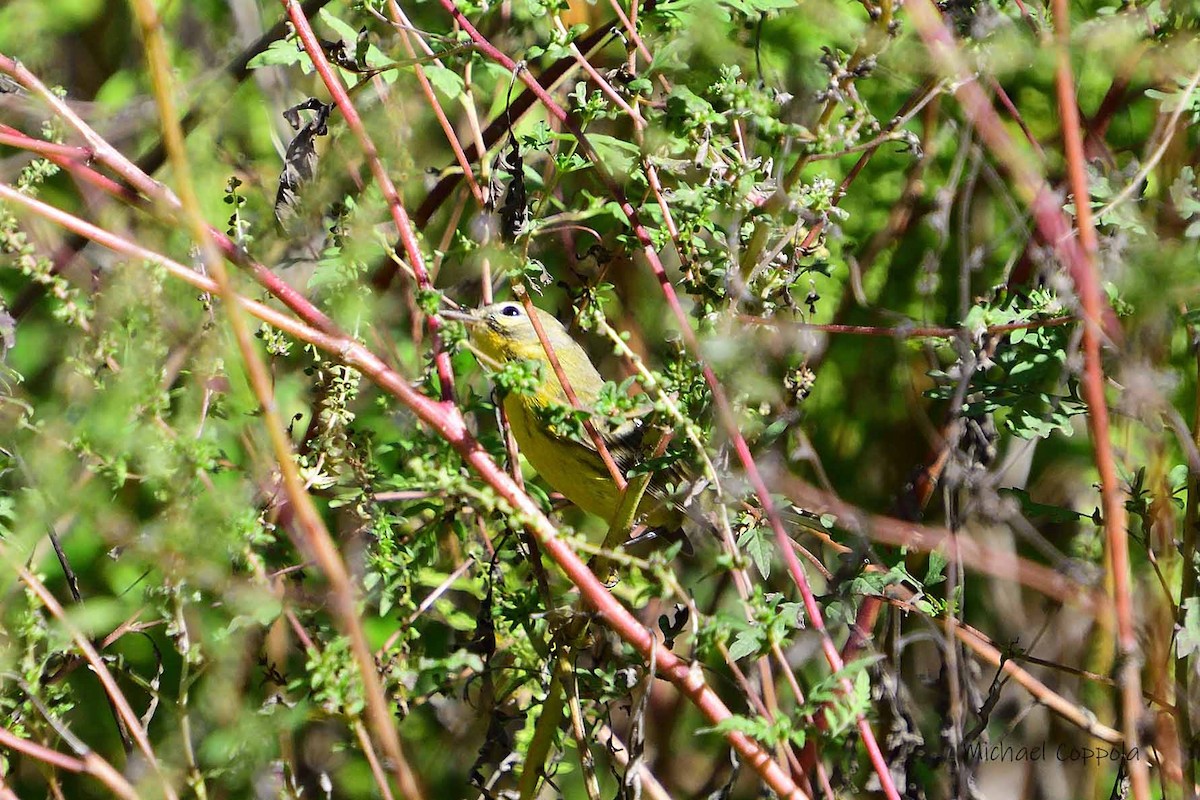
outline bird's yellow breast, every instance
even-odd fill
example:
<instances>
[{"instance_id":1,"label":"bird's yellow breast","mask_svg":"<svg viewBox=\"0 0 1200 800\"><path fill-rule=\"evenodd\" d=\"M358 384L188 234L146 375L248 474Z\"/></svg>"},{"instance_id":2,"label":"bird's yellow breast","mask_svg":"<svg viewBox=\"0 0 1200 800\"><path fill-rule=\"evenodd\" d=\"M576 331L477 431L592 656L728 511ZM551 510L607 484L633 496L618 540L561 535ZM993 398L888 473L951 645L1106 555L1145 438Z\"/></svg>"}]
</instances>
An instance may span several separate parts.
<instances>
[{"instance_id":1,"label":"bird's yellow breast","mask_svg":"<svg viewBox=\"0 0 1200 800\"><path fill-rule=\"evenodd\" d=\"M539 404L537 395L523 396L512 394L505 399L504 406L515 439L521 452L529 463L548 484L582 509L611 523L620 503L620 493L601 457L590 446L550 432L537 414ZM671 530L680 526L681 514L649 493L642 497L637 520L653 528L663 527Z\"/></svg>"},{"instance_id":2,"label":"bird's yellow breast","mask_svg":"<svg viewBox=\"0 0 1200 800\"><path fill-rule=\"evenodd\" d=\"M512 394L503 401L512 431L521 452L532 467L554 488L584 510L611 522L619 501L619 493L599 455L585 445L550 433L537 415L537 397Z\"/></svg>"},{"instance_id":3,"label":"bird's yellow breast","mask_svg":"<svg viewBox=\"0 0 1200 800\"><path fill-rule=\"evenodd\" d=\"M495 364L507 364L522 360L535 361L541 368L541 380L531 394L511 393L504 399L504 407L521 453L546 482L582 509L611 523L620 502L620 492L603 460L591 445L556 433L538 412L555 405L568 406L572 405L526 311L517 303L506 302L489 305L476 312L471 336L478 353ZM581 407L593 409L605 383L584 349L557 319L539 309L533 309L545 336ZM678 527L679 515L673 506L665 505L653 490L644 495L639 508L641 520L651 527Z\"/></svg>"}]
</instances>

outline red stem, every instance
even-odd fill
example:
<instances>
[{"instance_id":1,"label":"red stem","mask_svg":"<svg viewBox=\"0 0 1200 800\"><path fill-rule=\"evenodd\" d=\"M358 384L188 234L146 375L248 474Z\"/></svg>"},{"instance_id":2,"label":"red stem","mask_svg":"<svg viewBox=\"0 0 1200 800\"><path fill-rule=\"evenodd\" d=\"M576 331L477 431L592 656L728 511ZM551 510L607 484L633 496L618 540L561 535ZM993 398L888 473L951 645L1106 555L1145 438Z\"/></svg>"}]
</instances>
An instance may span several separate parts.
<instances>
[{"instance_id":1,"label":"red stem","mask_svg":"<svg viewBox=\"0 0 1200 800\"><path fill-rule=\"evenodd\" d=\"M637 212L609 172L579 125L538 83L526 69L517 70L515 62L488 41L459 10L453 0L438 0L484 55L516 74L543 104L549 114L559 120L577 141L581 152L592 163L597 174L628 220L643 249L644 254L677 321L689 349L699 358L699 343L675 292L649 233L643 225ZM735 448L749 481L766 513L776 537L776 543L791 576L799 589L804 607L812 625L821 635L824 655L833 672L839 672L843 666L837 647L825 626L821 611L784 527L782 520L738 425L733 409L711 367L701 362L703 374L712 392L720 419ZM858 730L886 796L891 800L900 800L891 775L866 718L860 714L858 718ZM839 682L848 696L854 689L848 678Z\"/></svg>"},{"instance_id":2,"label":"red stem","mask_svg":"<svg viewBox=\"0 0 1200 800\"><path fill-rule=\"evenodd\" d=\"M522 287L517 294L524 307L537 336L557 378L572 407L578 410L586 410L576 394L535 310L532 300ZM583 421L584 428L611 476L619 491L624 491L627 483L623 474L613 458L603 439L592 420L588 418Z\"/></svg>"},{"instance_id":3,"label":"red stem","mask_svg":"<svg viewBox=\"0 0 1200 800\"><path fill-rule=\"evenodd\" d=\"M18 130L7 125L0 124L0 144L12 147L31 151L48 158L57 158L74 161L90 161L94 154L86 148L57 144L29 137Z\"/></svg>"},{"instance_id":4,"label":"red stem","mask_svg":"<svg viewBox=\"0 0 1200 800\"><path fill-rule=\"evenodd\" d=\"M19 737L6 728L0 727L0 746L16 751L55 767L76 773L84 771L84 763L78 759L47 747L39 743Z\"/></svg>"},{"instance_id":5,"label":"red stem","mask_svg":"<svg viewBox=\"0 0 1200 800\"><path fill-rule=\"evenodd\" d=\"M330 334L300 323L269 307L242 298L241 303L256 316L320 348L356 370L411 409L417 417L444 438L525 522L527 528L580 592L582 599L602 616L608 625L649 662L654 652L659 674L674 683L714 726L733 716L730 711L704 680L702 671L656 644L651 633L605 588L543 513L538 505L505 473L471 435L460 410L452 403L438 402L418 392L407 380L359 343L342 334ZM0 198L23 206L75 232L121 252L166 265L171 261L148 251L40 201L20 194L0 183ZM804 796L785 770L755 741L741 732L726 732L726 740L778 795L797 800ZM209 292L217 291L214 282L176 264L179 273L172 273Z\"/></svg>"},{"instance_id":6,"label":"red stem","mask_svg":"<svg viewBox=\"0 0 1200 800\"><path fill-rule=\"evenodd\" d=\"M409 263L420 289L432 289L421 248L410 219L384 166L377 150L345 88L325 56L317 37L297 0L281 0L309 57L350 129L357 139L373 175L389 208ZM428 315L425 321L434 341L435 363L441 386L441 400L449 403L453 397L454 380L449 355L441 345L437 332L441 324L436 315Z\"/></svg>"},{"instance_id":7,"label":"red stem","mask_svg":"<svg viewBox=\"0 0 1200 800\"><path fill-rule=\"evenodd\" d=\"M1105 303L1096 261L1098 241L1092 216L1090 192L1084 165L1083 139L1070 61L1070 20L1067 0L1051 0L1058 48L1056 84L1068 172L1076 213L1076 225L1083 248L1083 265L1074 278L1086 319L1082 340L1084 355L1083 395L1089 409L1088 421L1093 443L1094 457L1100 479L1105 533L1108 546L1117 624L1117 636L1122 656L1117 675L1122 694L1123 730L1126 748L1137 748L1140 742L1139 725L1145 711L1142 700L1137 652L1138 646L1131 595L1129 558L1125 508L1110 437L1101 352L1101 333L1097 323ZM1135 757L1127 763L1135 800L1149 800L1151 792L1147 761Z\"/></svg>"},{"instance_id":8,"label":"red stem","mask_svg":"<svg viewBox=\"0 0 1200 800\"><path fill-rule=\"evenodd\" d=\"M429 104L444 133L462 171L462 175L477 203L482 206L486 200L473 173L472 168L453 127L439 101L433 87L417 57L410 37L415 36L428 57L434 53L424 42L419 35L410 30L411 26L395 0L390 0L389 9L408 56L414 60L414 71ZM434 59L437 66L442 67L440 60Z\"/></svg>"},{"instance_id":9,"label":"red stem","mask_svg":"<svg viewBox=\"0 0 1200 800\"><path fill-rule=\"evenodd\" d=\"M1089 410L1089 426L1097 469L1100 476L1104 521L1113 579L1118 641L1122 652L1122 689L1126 747L1137 747L1137 728L1143 712L1136 655L1137 644L1130 595L1124 509L1109 434L1100 345L1106 309L1095 262L1096 240L1083 161L1082 138L1067 49L1069 42L1068 12L1066 0L1054 0L1054 13L1059 49L1057 88L1065 147L1078 224L1078 238L1072 235L1072 227L1060 203L1041 174L1037 173L1017 149L980 88L964 67L956 41L931 0L911 0L905 7L931 55L948 75L959 80L955 93L986 146L1011 172L1016 190L1024 198L1044 239L1057 250L1075 285L1084 318L1084 349L1083 395ZM1135 796L1140 800L1149 797L1149 782L1145 760L1132 758L1128 764Z\"/></svg>"}]
</instances>

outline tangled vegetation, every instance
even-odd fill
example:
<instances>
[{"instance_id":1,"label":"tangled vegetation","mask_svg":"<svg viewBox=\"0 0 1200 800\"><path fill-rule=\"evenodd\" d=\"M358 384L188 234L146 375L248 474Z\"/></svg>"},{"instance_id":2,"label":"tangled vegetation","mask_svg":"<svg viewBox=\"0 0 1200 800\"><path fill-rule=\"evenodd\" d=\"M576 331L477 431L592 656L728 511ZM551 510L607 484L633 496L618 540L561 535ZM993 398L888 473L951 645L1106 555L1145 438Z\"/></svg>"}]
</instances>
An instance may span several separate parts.
<instances>
[{"instance_id":1,"label":"tangled vegetation","mask_svg":"<svg viewBox=\"0 0 1200 800\"><path fill-rule=\"evenodd\" d=\"M945 0L504 0L300 0L179 3L11 0L0 14L0 798L789 798L1196 797L1199 746L1197 527L1200 523L1200 15L1188 0ZM460 312L509 298L555 315L609 379L593 406L552 405L539 422L582 443L637 418L642 435L613 524L581 512L522 461L499 401L555 379L541 360L491 364L474 350ZM653 476L688 476L686 539L615 548L638 523L634 505Z\"/></svg>"}]
</instances>

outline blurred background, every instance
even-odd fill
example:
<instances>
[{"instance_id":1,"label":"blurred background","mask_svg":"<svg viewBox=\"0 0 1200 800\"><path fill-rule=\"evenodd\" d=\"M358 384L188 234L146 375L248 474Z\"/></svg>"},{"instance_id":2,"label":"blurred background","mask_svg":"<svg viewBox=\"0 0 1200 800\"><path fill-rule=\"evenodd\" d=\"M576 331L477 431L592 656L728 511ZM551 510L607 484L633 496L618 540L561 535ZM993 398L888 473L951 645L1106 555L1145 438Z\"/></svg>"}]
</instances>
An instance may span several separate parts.
<instances>
[{"instance_id":1,"label":"blurred background","mask_svg":"<svg viewBox=\"0 0 1200 800\"><path fill-rule=\"evenodd\" d=\"M1119 797L1126 771L1097 748L1122 750L1118 648L1108 611L1091 596L1111 588L1087 410L1080 393L1082 327L1075 284L1030 213L1031 186L979 136L906 14L887 0L661 0L639 6L547 0L458 5L483 36L534 74L586 132L599 160L463 33L440 3L313 2L303 4L411 217L433 288L419 287L367 157L283 19L283 5L247 0L158 3L192 175L204 218L432 397L439 393L425 313L510 297L517 282L567 326L613 385L610 416L633 412L676 432L666 460L714 471L705 505L721 536L692 530L695 554L628 567L613 592L702 672L750 732L798 776L821 762L825 796L874 796L880 789L853 721L865 713L904 797ZM144 794L214 797L386 797L360 676L330 607L327 581L297 538L264 425L220 302L149 265L86 242L14 204L0 205L0 526L4 539L0 703L10 733L69 755L77 737ZM377 387L317 348L254 323L302 474L357 584L361 617L411 769L425 797L517 796L559 648L557 613L579 599L550 563L532 558L516 518L443 440ZM1144 714L1138 723L1159 795L1187 796L1193 659L1200 623L1194 596L1197 240L1200 236L1196 13L1187 3L1072 3L1069 44L1105 299L1105 388L1128 535ZM587 746L604 796L616 796L632 754L673 797L760 797L757 779L671 684L651 681L635 651L598 628L571 650L582 735L555 732L541 796L588 797ZM0 51L52 87L99 137L173 189L136 10L124 2L10 0L0 6ZM1072 220L1050 8L1037 3L954 1L938 8L999 125ZM205 266L185 226L155 202L136 209L82 173L42 162L13 136L84 146L81 135L10 74L0 91L0 181L199 271ZM713 368L788 526L856 692L840 693L700 369ZM165 779L148 766L67 632L18 575L26 564L97 648L145 726ZM453 325L446 332L459 404L490 453L509 462L490 382ZM106 782L6 748L3 783L18 797L113 797ZM701 345L691 351L613 189L638 212ZM526 489L568 530L604 530L526 468ZM233 272L239 293L283 307L243 271ZM105 160L77 153L75 163L117 178ZM642 364L663 391L631 381ZM864 646L850 632L856 617L872 636Z\"/></svg>"}]
</instances>

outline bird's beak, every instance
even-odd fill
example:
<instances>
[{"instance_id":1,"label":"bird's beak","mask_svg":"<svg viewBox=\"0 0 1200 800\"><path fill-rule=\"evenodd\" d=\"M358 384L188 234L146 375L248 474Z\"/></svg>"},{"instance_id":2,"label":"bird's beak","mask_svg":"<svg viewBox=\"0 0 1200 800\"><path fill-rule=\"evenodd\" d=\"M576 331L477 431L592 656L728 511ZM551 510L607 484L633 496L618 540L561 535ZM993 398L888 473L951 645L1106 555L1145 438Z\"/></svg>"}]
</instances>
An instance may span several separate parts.
<instances>
[{"instance_id":1,"label":"bird's beak","mask_svg":"<svg viewBox=\"0 0 1200 800\"><path fill-rule=\"evenodd\" d=\"M468 325L479 324L482 320L477 316L471 313L468 313L446 309L438 311L438 316L450 320L458 321Z\"/></svg>"}]
</instances>

